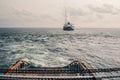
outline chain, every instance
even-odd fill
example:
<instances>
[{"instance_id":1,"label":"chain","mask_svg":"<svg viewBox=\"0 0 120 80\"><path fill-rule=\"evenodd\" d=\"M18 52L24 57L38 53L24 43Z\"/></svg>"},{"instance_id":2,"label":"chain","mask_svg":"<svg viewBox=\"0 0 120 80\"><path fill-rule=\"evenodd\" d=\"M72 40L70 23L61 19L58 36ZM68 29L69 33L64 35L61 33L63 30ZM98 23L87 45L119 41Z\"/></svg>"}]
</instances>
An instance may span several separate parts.
<instances>
[{"instance_id":1,"label":"chain","mask_svg":"<svg viewBox=\"0 0 120 80\"><path fill-rule=\"evenodd\" d=\"M110 78L120 78L120 76L102 76L101 78L107 79Z\"/></svg>"},{"instance_id":2,"label":"chain","mask_svg":"<svg viewBox=\"0 0 120 80\"><path fill-rule=\"evenodd\" d=\"M83 73L90 73L92 70L92 73L96 73L107 72L116 72L120 71L120 68L105 68L93 69L83 70L79 69L81 70L77 69L73 70L61 68L62 69L54 69L56 70L52 69L39 69L41 68L38 69L33 68L29 69L25 70L27 69L20 69L22 70L16 69L12 70L11 73L38 73L39 74L46 73L50 74L48 73L80 73L78 72ZM100 78L120 78L120 76L103 76ZM5 73L7 70L8 69L0 69L0 73Z\"/></svg>"}]
</instances>

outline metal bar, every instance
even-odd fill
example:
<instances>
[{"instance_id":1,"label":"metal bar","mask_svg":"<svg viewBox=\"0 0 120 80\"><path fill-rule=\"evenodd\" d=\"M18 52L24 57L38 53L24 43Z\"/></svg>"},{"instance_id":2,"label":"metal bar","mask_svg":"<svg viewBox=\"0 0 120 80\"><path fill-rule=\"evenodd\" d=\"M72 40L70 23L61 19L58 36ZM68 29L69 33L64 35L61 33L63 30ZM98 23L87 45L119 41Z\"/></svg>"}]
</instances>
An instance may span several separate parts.
<instances>
[{"instance_id":1,"label":"metal bar","mask_svg":"<svg viewBox=\"0 0 120 80\"><path fill-rule=\"evenodd\" d=\"M79 73L80 72L85 73L89 73L89 70L90 70L94 73L107 72L115 72L120 71L120 68L102 68L98 69L95 69L83 70L79 70L75 69L77 70L63 69L54 69L56 70L52 69L15 69L10 72L11 73L23 73L21 72L28 73L32 73L30 72L39 73ZM0 73L2 73L6 72L7 69L0 69Z\"/></svg>"}]
</instances>

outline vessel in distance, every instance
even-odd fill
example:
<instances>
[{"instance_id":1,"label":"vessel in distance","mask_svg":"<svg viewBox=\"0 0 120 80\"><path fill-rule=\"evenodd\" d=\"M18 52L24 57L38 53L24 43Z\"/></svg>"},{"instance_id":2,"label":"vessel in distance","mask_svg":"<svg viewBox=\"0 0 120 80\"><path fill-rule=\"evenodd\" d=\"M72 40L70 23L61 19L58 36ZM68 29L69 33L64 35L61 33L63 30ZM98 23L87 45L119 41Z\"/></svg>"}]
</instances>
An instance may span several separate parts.
<instances>
[{"instance_id":1,"label":"vessel in distance","mask_svg":"<svg viewBox=\"0 0 120 80\"><path fill-rule=\"evenodd\" d=\"M73 23L72 25L67 19L67 15L66 8L65 9L65 23L63 27L63 30L68 31L73 31L74 29Z\"/></svg>"}]
</instances>

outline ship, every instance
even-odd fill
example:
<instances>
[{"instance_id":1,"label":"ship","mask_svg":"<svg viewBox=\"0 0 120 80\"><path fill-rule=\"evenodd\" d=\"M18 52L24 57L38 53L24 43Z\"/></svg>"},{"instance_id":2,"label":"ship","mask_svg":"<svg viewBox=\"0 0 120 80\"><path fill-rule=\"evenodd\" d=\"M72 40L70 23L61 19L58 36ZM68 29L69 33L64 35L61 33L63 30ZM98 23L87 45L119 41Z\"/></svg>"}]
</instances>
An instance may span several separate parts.
<instances>
[{"instance_id":1,"label":"ship","mask_svg":"<svg viewBox=\"0 0 120 80\"><path fill-rule=\"evenodd\" d=\"M88 66L87 66L80 60L76 60L69 64L65 66L61 67L36 67L30 66L32 65L28 62L23 60L19 60L17 61L11 65L9 66L7 70L3 71L4 73L4 75L0 75L0 79L5 80L101 80L103 79L94 76L93 71L88 68Z\"/></svg>"},{"instance_id":2,"label":"ship","mask_svg":"<svg viewBox=\"0 0 120 80\"><path fill-rule=\"evenodd\" d=\"M73 31L74 29L73 23L72 25L67 19L67 15L66 8L65 9L65 23L63 27L63 30L68 31Z\"/></svg>"},{"instance_id":3,"label":"ship","mask_svg":"<svg viewBox=\"0 0 120 80\"><path fill-rule=\"evenodd\" d=\"M73 31L74 30L74 26L69 22L68 22L64 24L63 29L63 30L68 31Z\"/></svg>"}]
</instances>

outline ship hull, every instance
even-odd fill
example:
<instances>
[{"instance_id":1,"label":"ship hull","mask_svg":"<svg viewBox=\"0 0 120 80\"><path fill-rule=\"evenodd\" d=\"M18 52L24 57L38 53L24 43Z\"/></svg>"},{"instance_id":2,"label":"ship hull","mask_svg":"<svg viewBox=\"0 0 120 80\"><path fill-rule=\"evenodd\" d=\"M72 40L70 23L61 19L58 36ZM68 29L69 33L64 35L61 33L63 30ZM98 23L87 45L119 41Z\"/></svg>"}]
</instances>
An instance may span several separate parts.
<instances>
[{"instance_id":1,"label":"ship hull","mask_svg":"<svg viewBox=\"0 0 120 80\"><path fill-rule=\"evenodd\" d=\"M63 30L68 31L73 31L74 29L70 27L64 27Z\"/></svg>"}]
</instances>

